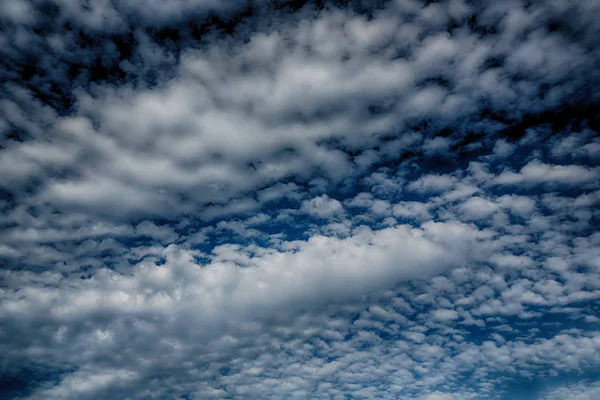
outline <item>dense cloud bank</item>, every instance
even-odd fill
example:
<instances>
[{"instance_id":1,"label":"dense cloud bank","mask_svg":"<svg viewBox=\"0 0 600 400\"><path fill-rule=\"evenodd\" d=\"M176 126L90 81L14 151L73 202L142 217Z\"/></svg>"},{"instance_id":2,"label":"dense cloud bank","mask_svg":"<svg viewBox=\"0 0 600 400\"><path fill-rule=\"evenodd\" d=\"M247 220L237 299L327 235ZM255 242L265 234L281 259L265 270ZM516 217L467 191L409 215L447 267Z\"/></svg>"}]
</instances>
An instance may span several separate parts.
<instances>
[{"instance_id":1,"label":"dense cloud bank","mask_svg":"<svg viewBox=\"0 0 600 400\"><path fill-rule=\"evenodd\" d=\"M0 399L282 398L460 400L467 399L590 400L598 398L600 357L600 137L598 133L600 8L596 2L547 1L331 2L101 1L5 1L0 4L0 213Z\"/></svg>"}]
</instances>

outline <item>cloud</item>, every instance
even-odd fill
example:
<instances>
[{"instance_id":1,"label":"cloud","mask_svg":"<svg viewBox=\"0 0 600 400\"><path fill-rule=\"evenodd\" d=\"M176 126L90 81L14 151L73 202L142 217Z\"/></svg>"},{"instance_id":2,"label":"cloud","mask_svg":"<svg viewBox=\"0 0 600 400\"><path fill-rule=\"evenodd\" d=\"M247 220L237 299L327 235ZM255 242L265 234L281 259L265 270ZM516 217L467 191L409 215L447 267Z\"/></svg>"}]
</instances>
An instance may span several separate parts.
<instances>
[{"instance_id":1,"label":"cloud","mask_svg":"<svg viewBox=\"0 0 600 400\"><path fill-rule=\"evenodd\" d=\"M596 398L600 393L600 389L597 383L591 383L587 384L574 384L562 386L549 391L543 395L542 399L545 400L564 399L569 400L590 400Z\"/></svg>"},{"instance_id":2,"label":"cloud","mask_svg":"<svg viewBox=\"0 0 600 400\"><path fill-rule=\"evenodd\" d=\"M454 400L455 396L448 393L436 392L431 394L424 396L419 399L423 400Z\"/></svg>"},{"instance_id":3,"label":"cloud","mask_svg":"<svg viewBox=\"0 0 600 400\"><path fill-rule=\"evenodd\" d=\"M458 314L456 311L452 310L447 310L442 309L438 310L433 310L432 315L433 319L441 322L445 322L454 320L458 318Z\"/></svg>"},{"instance_id":4,"label":"cloud","mask_svg":"<svg viewBox=\"0 0 600 400\"><path fill-rule=\"evenodd\" d=\"M417 191L430 192L442 192L446 191L452 187L456 182L456 178L448 175L427 175L421 177L417 180L411 183L408 187L409 189Z\"/></svg>"},{"instance_id":5,"label":"cloud","mask_svg":"<svg viewBox=\"0 0 600 400\"><path fill-rule=\"evenodd\" d=\"M470 198L459 207L462 217L466 220L477 220L485 218L495 213L498 209L498 205L483 198L478 196Z\"/></svg>"},{"instance_id":6,"label":"cloud","mask_svg":"<svg viewBox=\"0 0 600 400\"><path fill-rule=\"evenodd\" d=\"M300 210L315 217L320 218L329 219L333 217L342 215L344 213L344 209L342 205L338 200L329 198L326 194L312 199L303 201Z\"/></svg>"},{"instance_id":7,"label":"cloud","mask_svg":"<svg viewBox=\"0 0 600 400\"><path fill-rule=\"evenodd\" d=\"M182 250L173 244L165 249L166 263L159 265L143 261L127 276L105 269L97 272L96 276L84 281L64 281L54 288L35 288L31 293L33 297L6 299L5 307L16 312L36 312L35 298L43 297L50 301L48 311L67 319L104 310L108 312L142 313L198 305L199 309L211 310L206 318L218 318L235 315L239 318L262 315L282 307L290 311L290 307L311 307L311 302L334 301L350 298L392 285L402 280L429 275L463 260L468 246L487 236L472 227L448 224L446 228L459 231L463 234L453 242L444 237L445 223L418 229L402 226L375 231L365 228L357 228L350 237L343 239L315 235L305 242L282 242L280 251L264 249L255 256L250 256L242 269L236 266L237 260L220 258L207 265L199 265L194 262L195 252ZM237 247L235 254L244 253L243 249ZM259 249L252 249L256 255Z\"/></svg>"},{"instance_id":8,"label":"cloud","mask_svg":"<svg viewBox=\"0 0 600 400\"><path fill-rule=\"evenodd\" d=\"M519 398L519 387L540 386L540 399L595 397L599 344L597 301L600 297L600 263L597 109L598 7L594 2L375 2L202 2L183 0L168 5L124 0L116 2L8 1L1 4L0 145L0 325L0 398L177 398L285 398L480 399Z\"/></svg>"},{"instance_id":9,"label":"cloud","mask_svg":"<svg viewBox=\"0 0 600 400\"><path fill-rule=\"evenodd\" d=\"M576 165L550 165L542 163L538 161L532 161L526 165L517 173L509 171L504 172L497 177L496 183L504 185L519 184L533 185L540 184L548 184L579 185L595 181L599 173L594 169L590 169Z\"/></svg>"}]
</instances>

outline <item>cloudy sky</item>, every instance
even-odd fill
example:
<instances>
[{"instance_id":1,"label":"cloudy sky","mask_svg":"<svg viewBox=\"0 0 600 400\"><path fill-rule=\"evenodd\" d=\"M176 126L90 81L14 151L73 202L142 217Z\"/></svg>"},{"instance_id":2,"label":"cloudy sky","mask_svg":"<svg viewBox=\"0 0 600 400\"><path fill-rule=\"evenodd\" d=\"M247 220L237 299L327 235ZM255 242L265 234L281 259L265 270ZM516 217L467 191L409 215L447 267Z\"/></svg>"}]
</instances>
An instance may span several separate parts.
<instances>
[{"instance_id":1,"label":"cloudy sky","mask_svg":"<svg viewBox=\"0 0 600 400\"><path fill-rule=\"evenodd\" d=\"M600 398L600 230L600 2L560 0L337 1L99 0L2 0L0 12L0 399L258 399L595 400Z\"/></svg>"}]
</instances>

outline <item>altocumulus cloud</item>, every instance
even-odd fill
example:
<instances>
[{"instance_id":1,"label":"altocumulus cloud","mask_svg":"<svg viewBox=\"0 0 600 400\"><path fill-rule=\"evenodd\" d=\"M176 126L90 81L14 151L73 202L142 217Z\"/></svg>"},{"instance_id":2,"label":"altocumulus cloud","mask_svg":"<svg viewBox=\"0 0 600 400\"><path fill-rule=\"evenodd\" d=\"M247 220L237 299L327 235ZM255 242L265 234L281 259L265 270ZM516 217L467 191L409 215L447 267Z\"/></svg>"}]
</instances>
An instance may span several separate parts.
<instances>
[{"instance_id":1,"label":"altocumulus cloud","mask_svg":"<svg viewBox=\"0 0 600 400\"><path fill-rule=\"evenodd\" d=\"M254 1L226 2L183 0L179 2L7 0L0 4L0 211L0 397L8 399L213 399L370 399L456 400L489 399L590 400L598 398L600 358L600 137L598 133L600 8L597 2L545 1Z\"/></svg>"}]
</instances>

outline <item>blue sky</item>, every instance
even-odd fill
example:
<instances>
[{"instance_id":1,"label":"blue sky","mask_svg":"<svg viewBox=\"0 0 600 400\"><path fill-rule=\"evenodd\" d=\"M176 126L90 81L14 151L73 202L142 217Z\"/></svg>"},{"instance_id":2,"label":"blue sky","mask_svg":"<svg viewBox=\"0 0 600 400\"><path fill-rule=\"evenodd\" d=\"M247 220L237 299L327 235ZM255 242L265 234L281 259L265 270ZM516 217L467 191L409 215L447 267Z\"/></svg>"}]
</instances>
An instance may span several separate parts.
<instances>
[{"instance_id":1,"label":"blue sky","mask_svg":"<svg viewBox=\"0 0 600 400\"><path fill-rule=\"evenodd\" d=\"M594 400L600 398L600 207L599 64L600 8L596 2L546 1L318 1L118 1L6 0L0 4L0 266L0 399L251 399Z\"/></svg>"}]
</instances>

